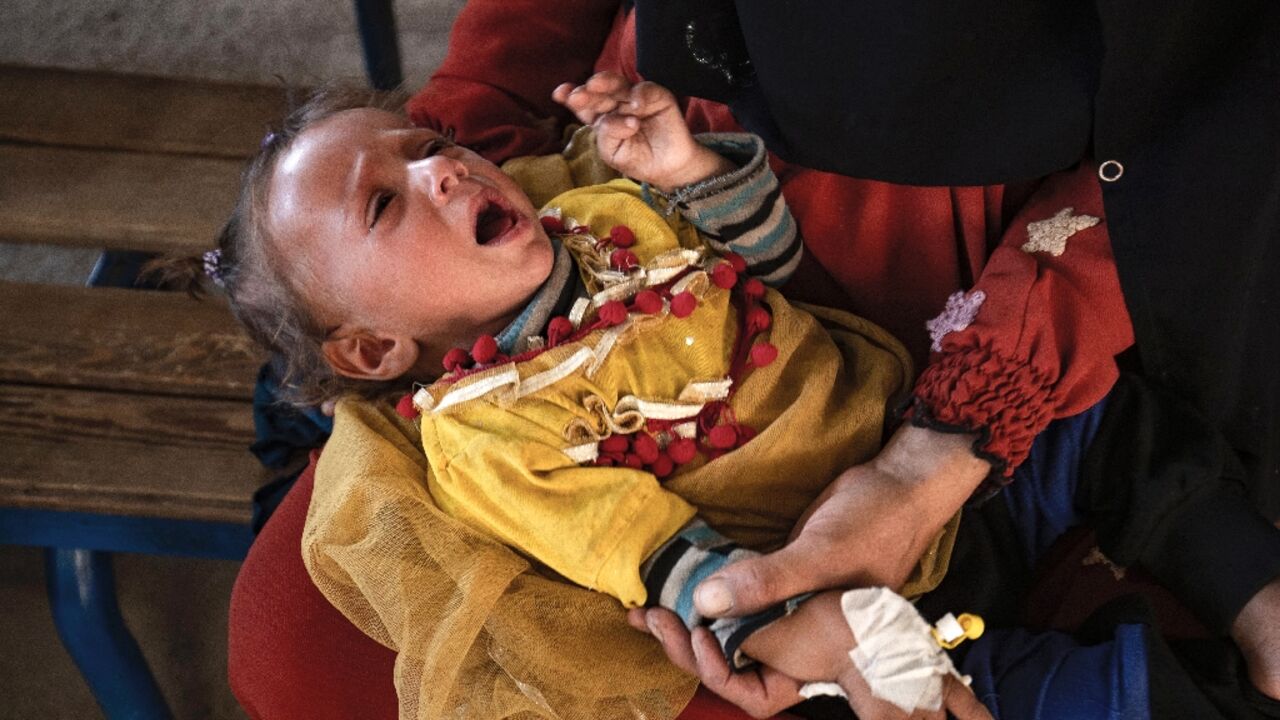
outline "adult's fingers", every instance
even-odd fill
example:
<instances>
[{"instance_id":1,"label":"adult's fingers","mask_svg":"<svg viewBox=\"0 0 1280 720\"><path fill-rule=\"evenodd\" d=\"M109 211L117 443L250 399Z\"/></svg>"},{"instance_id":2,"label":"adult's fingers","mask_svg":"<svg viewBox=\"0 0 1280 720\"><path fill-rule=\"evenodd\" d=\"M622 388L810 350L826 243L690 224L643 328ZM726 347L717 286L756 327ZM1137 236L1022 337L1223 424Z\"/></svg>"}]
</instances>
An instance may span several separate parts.
<instances>
[{"instance_id":1,"label":"adult's fingers","mask_svg":"<svg viewBox=\"0 0 1280 720\"><path fill-rule=\"evenodd\" d=\"M743 672L735 672L730 669L717 640L706 628L698 627L693 632L691 638L692 648L696 661L697 675L705 687L726 700L736 705L755 718L769 718L801 700L799 693L800 683L792 678L765 666L758 666Z\"/></svg>"},{"instance_id":2,"label":"adult's fingers","mask_svg":"<svg viewBox=\"0 0 1280 720\"><path fill-rule=\"evenodd\" d=\"M694 594L695 605L702 615L713 617L732 616L736 617L754 613L801 594L823 588L816 586L822 577L814 570L826 564L827 559L815 555L803 541L796 541L773 553L736 562L719 571L698 585Z\"/></svg>"},{"instance_id":3,"label":"adult's fingers","mask_svg":"<svg viewBox=\"0 0 1280 720\"><path fill-rule=\"evenodd\" d=\"M651 608L642 611L641 616L644 630L658 639L671 662L678 667L692 675L698 675L696 660L692 647L690 635L680 618L671 611L660 608Z\"/></svg>"}]
</instances>

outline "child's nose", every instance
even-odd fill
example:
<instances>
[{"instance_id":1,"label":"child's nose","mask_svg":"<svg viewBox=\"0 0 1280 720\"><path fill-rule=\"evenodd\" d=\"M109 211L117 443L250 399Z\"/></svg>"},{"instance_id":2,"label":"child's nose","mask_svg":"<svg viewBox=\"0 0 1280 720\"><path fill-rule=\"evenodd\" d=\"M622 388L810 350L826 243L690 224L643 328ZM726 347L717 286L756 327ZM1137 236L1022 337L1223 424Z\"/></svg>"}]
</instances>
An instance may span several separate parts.
<instances>
[{"instance_id":1,"label":"child's nose","mask_svg":"<svg viewBox=\"0 0 1280 720\"><path fill-rule=\"evenodd\" d=\"M435 205L442 206L448 202L451 195L459 184L461 179L468 176L467 167L459 160L441 155L436 155L411 163L410 170L414 182L429 198Z\"/></svg>"}]
</instances>

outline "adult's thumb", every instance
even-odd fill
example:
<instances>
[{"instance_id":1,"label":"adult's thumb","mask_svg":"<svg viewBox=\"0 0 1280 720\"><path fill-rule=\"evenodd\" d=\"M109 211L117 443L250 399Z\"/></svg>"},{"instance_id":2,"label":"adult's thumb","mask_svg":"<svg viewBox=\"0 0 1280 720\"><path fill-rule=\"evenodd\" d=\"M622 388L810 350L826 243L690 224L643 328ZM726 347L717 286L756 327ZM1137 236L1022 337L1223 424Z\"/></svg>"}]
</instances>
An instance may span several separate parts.
<instances>
[{"instance_id":1,"label":"adult's thumb","mask_svg":"<svg viewBox=\"0 0 1280 720\"><path fill-rule=\"evenodd\" d=\"M812 569L812 564L798 557L793 545L789 545L776 552L739 561L722 569L700 583L694 593L694 605L701 615L713 617L738 617L752 614L796 596L816 589L820 581L805 569Z\"/></svg>"}]
</instances>

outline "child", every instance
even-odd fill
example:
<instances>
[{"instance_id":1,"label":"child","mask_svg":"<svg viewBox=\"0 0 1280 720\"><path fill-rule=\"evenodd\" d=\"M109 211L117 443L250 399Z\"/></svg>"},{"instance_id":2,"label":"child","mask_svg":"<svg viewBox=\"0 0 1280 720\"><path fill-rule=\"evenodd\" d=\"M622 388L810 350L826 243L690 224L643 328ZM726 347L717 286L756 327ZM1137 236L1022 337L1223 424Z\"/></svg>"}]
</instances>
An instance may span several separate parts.
<instances>
[{"instance_id":1,"label":"child","mask_svg":"<svg viewBox=\"0 0 1280 720\"><path fill-rule=\"evenodd\" d=\"M658 190L656 199L628 181L570 192L551 201L561 214L539 223L531 200L497 168L429 131L410 128L395 115L362 108L301 121L288 141L272 137L254 165L216 266L238 314L261 341L288 355L302 399L332 397L351 377L377 390L449 371L443 379L414 393L427 461L426 485L404 458L361 456L371 482L317 490L303 543L316 584L359 626L408 657L459 636L458 649L469 654L480 631L475 615L448 615L433 636L414 628L438 619L412 597L433 592L415 566L435 564L470 603L490 574L500 595L518 572L509 558L489 564L448 564L447 555L474 556L473 547L495 536L579 584L601 588L630 604L660 601L696 623L687 599L696 580L741 551L710 528L755 546L777 545L811 499L838 471L872 455L880 442L886 404L911 377L904 351L880 329L843 313L799 310L746 274L782 282L798 260L799 243L756 140L744 137L714 138L719 154L689 138L669 93L604 76L581 91L590 101L575 109L584 120L595 120L601 152L612 165ZM823 593L781 623L768 616L716 627L730 657L739 650L803 679L836 681L856 694L860 679L849 655L854 643L835 593ZM927 592L945 570L950 532L940 537L910 587ZM365 406L347 401L338 405L338 421L389 428ZM663 219L650 206L680 211L717 251L743 251L724 260L709 259L695 230L679 218ZM403 664L400 688L429 686L421 660ZM489 650L492 659L515 679L530 666L503 654L510 643ZM449 707L423 690L402 702L405 708ZM528 697L552 697L556 689L543 677ZM466 530L441 519L431 504L466 522Z\"/></svg>"}]
</instances>

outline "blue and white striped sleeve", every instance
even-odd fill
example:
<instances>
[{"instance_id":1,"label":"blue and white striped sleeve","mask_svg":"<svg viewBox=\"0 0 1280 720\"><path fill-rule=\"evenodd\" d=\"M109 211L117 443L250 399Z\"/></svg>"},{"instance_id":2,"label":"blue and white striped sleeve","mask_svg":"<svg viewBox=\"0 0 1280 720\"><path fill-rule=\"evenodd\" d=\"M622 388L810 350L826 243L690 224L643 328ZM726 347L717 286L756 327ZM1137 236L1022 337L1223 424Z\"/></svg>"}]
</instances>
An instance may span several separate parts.
<instances>
[{"instance_id":1,"label":"blue and white striped sleeve","mask_svg":"<svg viewBox=\"0 0 1280 720\"><path fill-rule=\"evenodd\" d=\"M696 136L699 142L739 166L736 170L680 188L665 196L668 214L677 210L701 231L708 244L719 253L734 252L746 259L749 273L769 285L777 286L786 282L799 264L802 253L802 244L796 224L782 196L780 184L769 166L763 141L755 135L743 133L710 133Z\"/></svg>"}]
</instances>

